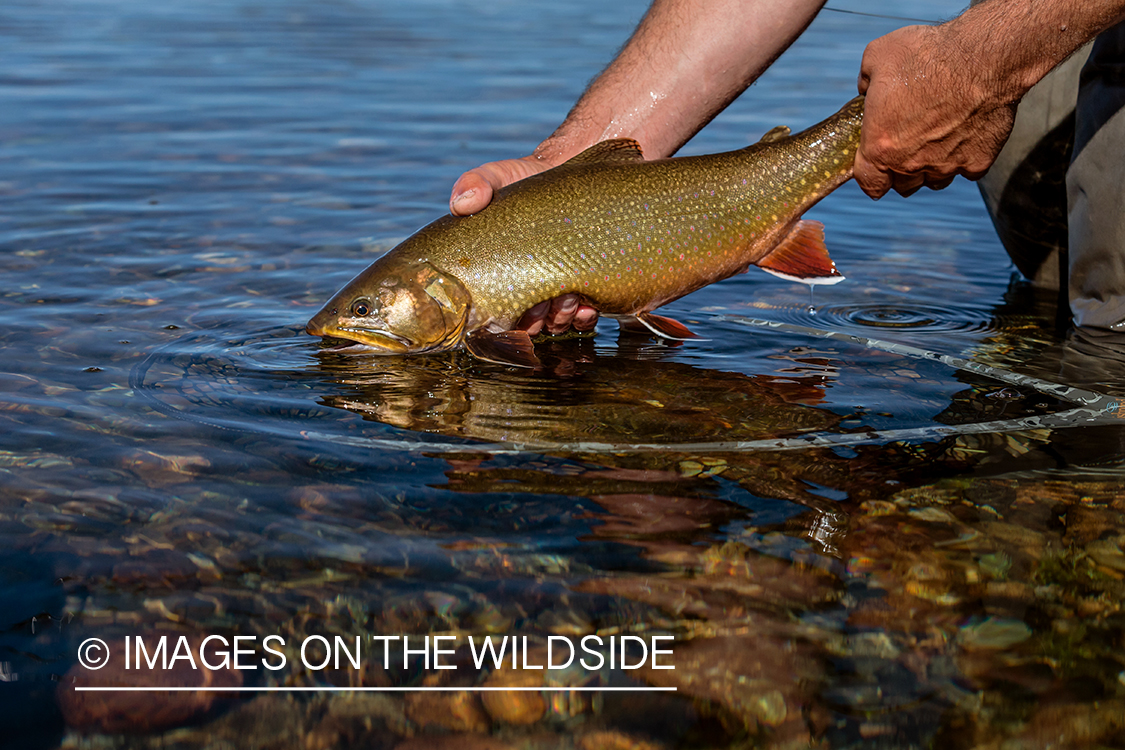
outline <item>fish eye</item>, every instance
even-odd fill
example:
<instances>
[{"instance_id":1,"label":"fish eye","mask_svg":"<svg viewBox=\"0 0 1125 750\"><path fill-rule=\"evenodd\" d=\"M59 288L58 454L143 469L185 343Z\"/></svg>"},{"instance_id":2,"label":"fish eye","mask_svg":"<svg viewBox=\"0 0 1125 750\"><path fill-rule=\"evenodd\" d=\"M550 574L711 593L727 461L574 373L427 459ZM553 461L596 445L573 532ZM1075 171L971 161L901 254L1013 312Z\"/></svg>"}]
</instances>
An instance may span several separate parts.
<instances>
[{"instance_id":1,"label":"fish eye","mask_svg":"<svg viewBox=\"0 0 1125 750\"><path fill-rule=\"evenodd\" d=\"M370 308L370 304L368 300L357 300L352 306L351 311L353 316L358 317L362 317L366 316L371 312Z\"/></svg>"}]
</instances>

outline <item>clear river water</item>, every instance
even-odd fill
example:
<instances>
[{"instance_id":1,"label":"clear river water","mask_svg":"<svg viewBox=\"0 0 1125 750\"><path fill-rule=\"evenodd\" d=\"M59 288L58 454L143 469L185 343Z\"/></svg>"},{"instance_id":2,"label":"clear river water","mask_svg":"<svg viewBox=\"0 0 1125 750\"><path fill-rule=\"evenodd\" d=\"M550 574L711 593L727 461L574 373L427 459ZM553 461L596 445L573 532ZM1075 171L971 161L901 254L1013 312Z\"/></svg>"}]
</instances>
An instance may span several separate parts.
<instances>
[{"instance_id":1,"label":"clear river water","mask_svg":"<svg viewBox=\"0 0 1125 750\"><path fill-rule=\"evenodd\" d=\"M815 292L752 269L667 306L707 340L671 345L601 325L595 337L541 343L545 369L529 372L478 362L459 352L404 359L327 353L302 327L334 291L403 237L445 212L452 180L480 162L525 154L552 130L643 14L646 3L311 0L5 0L0 12L0 746L27 748L721 748L1104 747L1125 745L1125 486L1122 342L1058 327L1055 299L1020 282L971 183L873 202L849 183L812 210L847 281ZM851 99L865 42L907 23L837 10L938 20L961 10L949 1L836 0L762 79L684 149L685 154L739 149L779 123L802 129ZM520 661L476 667L474 651L486 636L520 645ZM587 662L538 671L550 646L559 665L568 646L588 645ZM243 668L196 669L196 659L218 660L241 643ZM321 665L341 642L363 658Z\"/></svg>"}]
</instances>

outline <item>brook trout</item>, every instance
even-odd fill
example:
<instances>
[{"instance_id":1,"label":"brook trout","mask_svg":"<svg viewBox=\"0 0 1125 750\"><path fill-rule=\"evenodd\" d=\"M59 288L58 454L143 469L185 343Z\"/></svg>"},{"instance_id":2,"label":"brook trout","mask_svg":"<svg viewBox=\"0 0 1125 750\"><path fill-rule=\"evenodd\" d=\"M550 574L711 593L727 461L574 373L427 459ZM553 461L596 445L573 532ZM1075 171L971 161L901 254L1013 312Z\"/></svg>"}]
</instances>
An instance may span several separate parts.
<instances>
[{"instance_id":1,"label":"brook trout","mask_svg":"<svg viewBox=\"0 0 1125 750\"><path fill-rule=\"evenodd\" d=\"M678 340L695 337L684 325L651 311L704 286L756 266L780 276L810 284L829 284L843 280L825 249L821 223L800 219L804 212L851 177L863 111L863 98L859 96L830 118L794 136L784 125L769 131L758 143L733 152L645 161L635 140L617 139L600 142L561 165L500 189L487 209L468 217L443 216L396 246L341 289L306 325L307 333L356 341L384 354L434 352L463 347L482 360L524 367L539 365L530 336L512 329L524 312L541 301L574 292L604 315L618 318L622 326Z\"/></svg>"}]
</instances>

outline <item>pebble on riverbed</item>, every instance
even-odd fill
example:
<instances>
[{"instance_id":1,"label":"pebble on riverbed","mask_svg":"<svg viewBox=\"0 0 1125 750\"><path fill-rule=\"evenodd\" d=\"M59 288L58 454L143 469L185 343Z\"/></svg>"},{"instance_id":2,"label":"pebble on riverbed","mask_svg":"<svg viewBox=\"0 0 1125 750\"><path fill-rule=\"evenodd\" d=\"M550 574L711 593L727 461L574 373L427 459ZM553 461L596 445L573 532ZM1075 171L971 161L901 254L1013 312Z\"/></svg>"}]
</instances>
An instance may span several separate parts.
<instances>
[{"instance_id":1,"label":"pebble on riverbed","mask_svg":"<svg viewBox=\"0 0 1125 750\"><path fill-rule=\"evenodd\" d=\"M232 669L210 670L202 666L197 670L181 659L174 660L169 669L125 670L124 659L114 659L97 671L91 671L76 663L62 678L57 692L60 708L67 725L82 732L146 734L189 723L206 715L220 699L220 694L208 692L78 692L75 687L237 687L242 685L242 673ZM111 654L124 654L125 642L119 641L108 646ZM190 639L192 656L199 663L199 637Z\"/></svg>"}]
</instances>

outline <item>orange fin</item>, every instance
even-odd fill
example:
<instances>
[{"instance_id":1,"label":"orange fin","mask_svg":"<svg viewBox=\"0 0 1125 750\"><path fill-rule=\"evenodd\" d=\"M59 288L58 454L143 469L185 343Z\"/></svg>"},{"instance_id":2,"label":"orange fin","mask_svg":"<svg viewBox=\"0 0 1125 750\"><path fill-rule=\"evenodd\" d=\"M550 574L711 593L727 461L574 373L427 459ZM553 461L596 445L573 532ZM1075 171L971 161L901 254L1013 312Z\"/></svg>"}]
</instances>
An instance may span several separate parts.
<instances>
[{"instance_id":1,"label":"orange fin","mask_svg":"<svg viewBox=\"0 0 1125 750\"><path fill-rule=\"evenodd\" d=\"M772 252L756 263L760 268L778 277L811 285L820 284L826 285L838 283L845 278L836 268L829 256L824 241L824 227L819 221L800 220L793 227L789 234Z\"/></svg>"},{"instance_id":2,"label":"orange fin","mask_svg":"<svg viewBox=\"0 0 1125 750\"><path fill-rule=\"evenodd\" d=\"M640 146L637 141L627 138L620 138L601 141L568 160L567 164L627 163L645 160Z\"/></svg>"},{"instance_id":3,"label":"orange fin","mask_svg":"<svg viewBox=\"0 0 1125 750\"><path fill-rule=\"evenodd\" d=\"M620 327L626 331L638 333L651 333L663 338L677 340L699 339L700 337L681 323L673 319L649 313L640 313L633 317L619 320Z\"/></svg>"},{"instance_id":4,"label":"orange fin","mask_svg":"<svg viewBox=\"0 0 1125 750\"><path fill-rule=\"evenodd\" d=\"M480 329L468 335L465 340L466 347L471 354L480 359L498 364L529 368L538 368L541 364L534 352L534 348L530 337L526 331L514 330L495 333Z\"/></svg>"}]
</instances>

